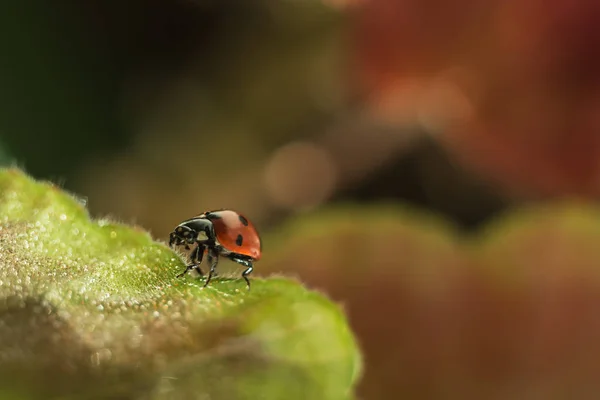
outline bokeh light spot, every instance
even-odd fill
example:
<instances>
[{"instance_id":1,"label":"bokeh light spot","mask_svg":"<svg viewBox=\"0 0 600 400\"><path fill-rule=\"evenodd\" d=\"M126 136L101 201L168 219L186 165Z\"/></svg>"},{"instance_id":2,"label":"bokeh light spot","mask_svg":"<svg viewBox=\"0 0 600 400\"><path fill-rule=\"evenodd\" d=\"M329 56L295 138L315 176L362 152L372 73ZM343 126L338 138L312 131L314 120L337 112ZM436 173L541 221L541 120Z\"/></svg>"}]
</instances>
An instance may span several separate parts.
<instances>
[{"instance_id":1,"label":"bokeh light spot","mask_svg":"<svg viewBox=\"0 0 600 400\"><path fill-rule=\"evenodd\" d=\"M312 143L304 142L294 142L283 146L275 151L271 159L267 162L264 175L266 188L270 200L279 207L297 210L308 209L315 207L327 199L334 190L337 174L335 165L329 153L322 147Z\"/></svg>"}]
</instances>

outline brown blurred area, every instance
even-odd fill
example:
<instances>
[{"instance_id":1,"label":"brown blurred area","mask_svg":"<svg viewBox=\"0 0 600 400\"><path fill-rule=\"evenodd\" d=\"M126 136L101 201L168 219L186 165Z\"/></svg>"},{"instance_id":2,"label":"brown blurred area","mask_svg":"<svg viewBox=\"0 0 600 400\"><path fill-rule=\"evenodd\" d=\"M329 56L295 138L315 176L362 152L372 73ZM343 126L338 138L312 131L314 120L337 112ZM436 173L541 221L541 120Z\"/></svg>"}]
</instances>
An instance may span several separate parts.
<instances>
[{"instance_id":1,"label":"brown blurred area","mask_svg":"<svg viewBox=\"0 0 600 400\"><path fill-rule=\"evenodd\" d=\"M415 398L569 398L545 385L553 376L515 372L521 358L501 359L506 343L495 346L480 337L494 337L461 313L489 301L502 322L519 325L528 320L508 300L512 294L489 289L489 278L469 276L467 265L480 264L450 239L420 239L421 229L446 231L419 219L407 234L400 226L415 213L391 217L390 205L440 215L465 231L477 228L506 209L575 197L592 204L600 194L600 3L591 0L515 1L319 0L189 1L59 1L54 4L31 0L0 6L4 60L0 65L0 161L20 165L37 177L51 179L86 197L92 214L140 224L162 241L179 221L209 209L232 208L248 215L265 235L264 273L294 274L346 305L365 352L366 371L358 393L366 399L410 397ZM544 315L555 303L541 294L533 314ZM412 268L427 267L427 285L412 275ZM528 303L529 286L514 293L514 301ZM488 381L491 389L514 384L498 397L483 389ZM337 215L334 222L317 224L326 209ZM467 355L456 349L468 339L477 343ZM305 218L312 220L302 232L287 231ZM427 336L423 332L448 330L453 337ZM369 270L368 280L359 280L358 264ZM595 303L577 298L579 310ZM577 329L587 329L585 312ZM558 340L566 353L572 342ZM320 241L309 240L314 232L324 235ZM433 353L421 352L435 341ZM284 230L291 239L277 239ZM569 374L559 367L552 374ZM472 364L458 362L473 356Z\"/></svg>"}]
</instances>

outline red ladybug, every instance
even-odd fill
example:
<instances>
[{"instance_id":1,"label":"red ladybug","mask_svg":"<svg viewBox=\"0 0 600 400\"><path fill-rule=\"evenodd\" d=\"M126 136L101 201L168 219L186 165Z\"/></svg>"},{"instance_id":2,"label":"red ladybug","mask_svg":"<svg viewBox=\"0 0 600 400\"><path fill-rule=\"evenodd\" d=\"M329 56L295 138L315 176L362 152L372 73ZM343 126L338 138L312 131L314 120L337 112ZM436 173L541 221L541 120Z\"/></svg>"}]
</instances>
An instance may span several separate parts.
<instances>
[{"instance_id":1,"label":"red ladybug","mask_svg":"<svg viewBox=\"0 0 600 400\"><path fill-rule=\"evenodd\" d=\"M191 264L187 266L186 270L176 277L180 278L193 269L197 270L202 276L204 275L200 268L205 253L207 253L207 259L210 266L210 271L204 287L208 285L219 261L219 256L223 256L248 268L241 273L250 289L250 283L248 276L253 270L253 263L261 258L262 247L261 240L257 231L250 221L240 214L231 210L217 210L204 213L180 223L170 235L169 247L184 245L186 249L190 250L190 245L197 244L190 256Z\"/></svg>"}]
</instances>

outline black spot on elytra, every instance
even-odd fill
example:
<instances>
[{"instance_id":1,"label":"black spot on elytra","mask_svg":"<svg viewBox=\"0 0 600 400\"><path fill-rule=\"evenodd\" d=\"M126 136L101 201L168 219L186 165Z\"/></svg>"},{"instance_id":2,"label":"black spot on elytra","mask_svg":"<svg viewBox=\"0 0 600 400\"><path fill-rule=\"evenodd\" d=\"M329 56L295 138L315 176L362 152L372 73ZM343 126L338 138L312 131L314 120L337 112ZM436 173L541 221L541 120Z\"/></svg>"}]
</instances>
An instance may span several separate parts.
<instances>
[{"instance_id":1,"label":"black spot on elytra","mask_svg":"<svg viewBox=\"0 0 600 400\"><path fill-rule=\"evenodd\" d=\"M242 246L243 242L243 236L240 234L239 233L236 239L236 245L241 246Z\"/></svg>"},{"instance_id":2,"label":"black spot on elytra","mask_svg":"<svg viewBox=\"0 0 600 400\"><path fill-rule=\"evenodd\" d=\"M244 216L240 215L238 217L240 221L244 226L248 226L248 221Z\"/></svg>"}]
</instances>

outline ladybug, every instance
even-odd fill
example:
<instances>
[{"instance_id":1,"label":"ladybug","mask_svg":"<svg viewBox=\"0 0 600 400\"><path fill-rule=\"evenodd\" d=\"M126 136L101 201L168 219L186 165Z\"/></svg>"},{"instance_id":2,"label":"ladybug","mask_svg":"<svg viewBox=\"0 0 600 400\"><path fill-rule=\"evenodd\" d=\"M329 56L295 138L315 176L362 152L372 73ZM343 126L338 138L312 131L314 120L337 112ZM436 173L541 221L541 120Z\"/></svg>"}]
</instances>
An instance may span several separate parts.
<instances>
[{"instance_id":1,"label":"ladybug","mask_svg":"<svg viewBox=\"0 0 600 400\"><path fill-rule=\"evenodd\" d=\"M184 245L188 251L193 244L197 244L190 256L191 263L186 267L185 271L177 276L179 278L194 269L204 276L200 266L206 253L210 271L204 287L208 285L216 269L220 256L225 257L246 267L242 274L247 284L248 289L250 289L250 283L248 276L253 270L253 262L260 260L262 251L262 246L260 236L251 222L241 214L231 210L222 209L206 212L182 222L174 229L169 238L169 247Z\"/></svg>"}]
</instances>

